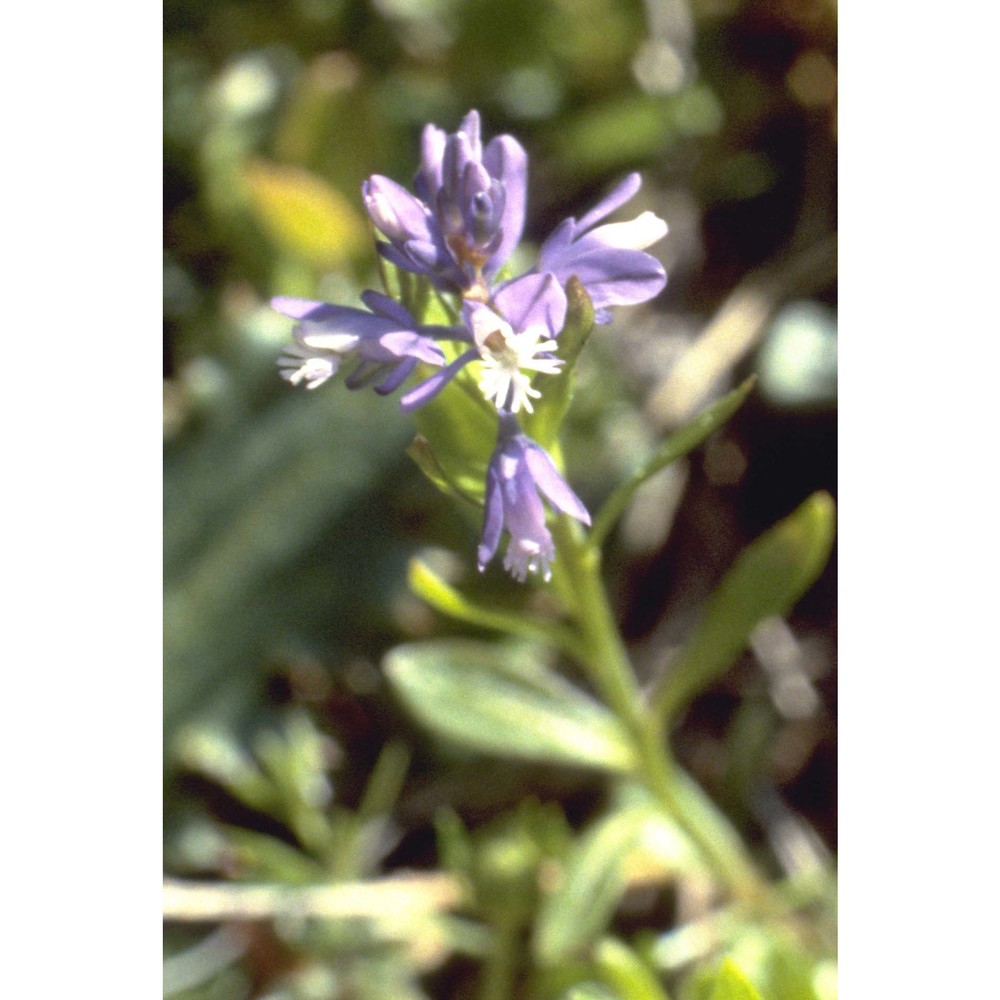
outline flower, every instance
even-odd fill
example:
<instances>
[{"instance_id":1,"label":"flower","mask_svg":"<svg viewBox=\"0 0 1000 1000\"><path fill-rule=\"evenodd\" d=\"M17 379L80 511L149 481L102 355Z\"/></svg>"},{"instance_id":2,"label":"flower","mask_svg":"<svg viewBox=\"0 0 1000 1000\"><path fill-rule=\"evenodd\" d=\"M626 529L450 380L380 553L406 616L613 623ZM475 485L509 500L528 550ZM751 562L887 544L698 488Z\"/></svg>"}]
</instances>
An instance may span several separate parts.
<instances>
[{"instance_id":1,"label":"flower","mask_svg":"<svg viewBox=\"0 0 1000 1000\"><path fill-rule=\"evenodd\" d=\"M641 186L641 177L633 172L581 219L568 218L561 223L541 246L536 271L552 273L562 285L574 274L582 283L594 306L597 323L610 322L610 306L638 304L655 297L666 285L666 273L659 261L643 251L667 234L667 224L651 212L644 212L630 222L595 225L632 198Z\"/></svg>"},{"instance_id":2,"label":"flower","mask_svg":"<svg viewBox=\"0 0 1000 1000\"><path fill-rule=\"evenodd\" d=\"M505 320L481 303L469 302L462 308L479 352L483 368L479 385L485 397L494 401L498 408L506 407L516 414L522 407L529 412L533 411L529 396L537 398L542 394L531 387L531 377L524 370L556 374L565 360L543 354L556 348L556 341L552 339L541 339L548 331L543 324L532 325L517 334Z\"/></svg>"},{"instance_id":3,"label":"flower","mask_svg":"<svg viewBox=\"0 0 1000 1000\"><path fill-rule=\"evenodd\" d=\"M498 407L516 413L522 408L532 413L530 398L538 398L541 392L531 387L531 373L555 374L564 361L550 355L557 347L556 339L564 325L567 307L565 292L552 275L528 274L500 286L493 295L490 305L468 299L463 302L464 339L473 345L453 361L407 392L400 401L404 412L415 409L431 400L465 365L478 360L483 364L479 384L484 396Z\"/></svg>"},{"instance_id":4,"label":"flower","mask_svg":"<svg viewBox=\"0 0 1000 1000\"><path fill-rule=\"evenodd\" d=\"M293 330L294 342L278 360L280 375L294 385L304 382L308 389L316 388L336 373L346 358L356 357L360 362L344 383L352 390L385 375L383 381L375 386L375 391L384 394L394 391L421 361L440 366L446 360L434 337L445 338L454 334L450 328L419 327L406 309L394 300L370 290L361 296L370 311L308 300L284 297L271 299L272 309L298 321Z\"/></svg>"},{"instance_id":5,"label":"flower","mask_svg":"<svg viewBox=\"0 0 1000 1000\"><path fill-rule=\"evenodd\" d=\"M485 299L488 279L494 276L516 246L524 229L527 179L527 153L511 135L497 136L484 147L481 140L479 114L474 110L467 113L458 132L450 135L433 125L427 125L423 131L421 165L415 180L416 196L388 178L375 174L362 185L362 193L371 221L390 242L377 244L381 255L406 271L426 275L437 288L446 291L476 294Z\"/></svg>"},{"instance_id":6,"label":"flower","mask_svg":"<svg viewBox=\"0 0 1000 1000\"><path fill-rule=\"evenodd\" d=\"M545 522L545 511L539 491L556 509L590 525L590 516L584 505L560 475L547 452L523 433L512 413L501 410L497 445L487 469L484 525L478 552L478 567L482 571L495 555L504 529L510 534L503 565L515 579L524 583L529 573L540 573L546 582L551 578L550 565L555 556L554 544Z\"/></svg>"}]
</instances>

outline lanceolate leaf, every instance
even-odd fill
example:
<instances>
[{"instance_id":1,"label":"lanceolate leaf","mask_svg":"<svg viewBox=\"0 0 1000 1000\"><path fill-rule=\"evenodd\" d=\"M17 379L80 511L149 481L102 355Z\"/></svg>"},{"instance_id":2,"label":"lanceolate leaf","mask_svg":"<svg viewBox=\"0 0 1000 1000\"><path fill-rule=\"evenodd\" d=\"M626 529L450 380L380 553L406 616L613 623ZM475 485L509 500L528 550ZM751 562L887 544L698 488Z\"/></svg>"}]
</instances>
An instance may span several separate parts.
<instances>
[{"instance_id":1,"label":"lanceolate leaf","mask_svg":"<svg viewBox=\"0 0 1000 1000\"><path fill-rule=\"evenodd\" d=\"M648 815L643 809L628 809L615 812L594 825L582 835L570 855L555 891L546 898L536 920L534 950L540 962L550 965L560 962L594 940L605 931L625 888L624 865L630 851L640 838Z\"/></svg>"},{"instance_id":2,"label":"lanceolate leaf","mask_svg":"<svg viewBox=\"0 0 1000 1000\"><path fill-rule=\"evenodd\" d=\"M813 495L795 511L751 544L739 557L710 598L703 616L695 631L669 669L654 697L654 709L660 719L669 722L687 702L723 674L745 647L754 628L768 616L785 614L813 583L825 566L832 547L835 513L833 500L828 494L820 492Z\"/></svg>"},{"instance_id":3,"label":"lanceolate leaf","mask_svg":"<svg viewBox=\"0 0 1000 1000\"><path fill-rule=\"evenodd\" d=\"M761 995L739 968L731 960L725 960L720 968L709 1000L763 1000Z\"/></svg>"},{"instance_id":4,"label":"lanceolate leaf","mask_svg":"<svg viewBox=\"0 0 1000 1000\"><path fill-rule=\"evenodd\" d=\"M415 558L409 565L408 580L412 591L441 613L471 624L536 641L558 646L571 656L581 660L586 654L581 643L569 629L559 623L518 613L500 610L475 604L441 578L424 562Z\"/></svg>"},{"instance_id":5,"label":"lanceolate leaf","mask_svg":"<svg viewBox=\"0 0 1000 1000\"><path fill-rule=\"evenodd\" d=\"M386 655L385 668L392 685L406 706L419 721L447 740L471 750L496 755L599 768L612 771L630 771L634 761L629 739L615 718L588 695L543 665L537 646L495 646L463 639L401 645Z\"/></svg>"},{"instance_id":6,"label":"lanceolate leaf","mask_svg":"<svg viewBox=\"0 0 1000 1000\"><path fill-rule=\"evenodd\" d=\"M629 501L637 490L651 477L666 466L687 454L703 443L709 436L731 417L742 404L753 387L755 379L751 377L733 391L706 409L678 431L672 435L613 492L597 515L591 535L591 544L598 547L624 511Z\"/></svg>"}]
</instances>

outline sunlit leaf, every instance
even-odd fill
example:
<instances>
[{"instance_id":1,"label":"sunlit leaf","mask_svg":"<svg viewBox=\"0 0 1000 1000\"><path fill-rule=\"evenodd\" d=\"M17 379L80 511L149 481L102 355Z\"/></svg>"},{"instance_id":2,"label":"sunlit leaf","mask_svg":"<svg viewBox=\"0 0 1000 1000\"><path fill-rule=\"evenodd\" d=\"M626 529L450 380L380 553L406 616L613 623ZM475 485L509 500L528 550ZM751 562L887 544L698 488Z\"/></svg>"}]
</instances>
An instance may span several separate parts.
<instances>
[{"instance_id":1,"label":"sunlit leaf","mask_svg":"<svg viewBox=\"0 0 1000 1000\"><path fill-rule=\"evenodd\" d=\"M408 578L411 589L419 596L439 612L464 622L560 647L571 656L581 657L585 655L580 642L570 630L558 623L527 615L475 604L441 578L423 561L415 559L410 562Z\"/></svg>"},{"instance_id":2,"label":"sunlit leaf","mask_svg":"<svg viewBox=\"0 0 1000 1000\"><path fill-rule=\"evenodd\" d=\"M709 1000L763 1000L760 994L747 978L733 962L726 960L722 964L717 975L714 987Z\"/></svg>"},{"instance_id":3,"label":"sunlit leaf","mask_svg":"<svg viewBox=\"0 0 1000 1000\"><path fill-rule=\"evenodd\" d=\"M563 960L604 932L625 888L624 863L629 851L640 839L647 816L645 810L631 809L616 812L600 821L585 832L573 849L556 888L544 901L536 922L534 950L542 964L553 964Z\"/></svg>"},{"instance_id":4,"label":"sunlit leaf","mask_svg":"<svg viewBox=\"0 0 1000 1000\"><path fill-rule=\"evenodd\" d=\"M268 234L285 251L307 260L317 268L338 268L369 249L368 227L360 214L345 196L321 179L300 168L268 163L258 159L247 166L245 174L252 206Z\"/></svg>"},{"instance_id":5,"label":"sunlit leaf","mask_svg":"<svg viewBox=\"0 0 1000 1000\"><path fill-rule=\"evenodd\" d=\"M605 982L612 986L621 1000L670 1000L666 990L648 964L630 946L615 938L605 938L596 946L594 957L599 972Z\"/></svg>"},{"instance_id":6,"label":"sunlit leaf","mask_svg":"<svg viewBox=\"0 0 1000 1000\"><path fill-rule=\"evenodd\" d=\"M786 613L814 582L826 564L833 544L835 512L833 500L828 494L820 492L813 495L794 512L755 541L742 553L711 596L696 630L671 665L654 697L655 710L661 719L672 719L684 704L722 675L746 646L752 631L765 618Z\"/></svg>"},{"instance_id":7,"label":"sunlit leaf","mask_svg":"<svg viewBox=\"0 0 1000 1000\"><path fill-rule=\"evenodd\" d=\"M445 640L399 646L387 655L384 667L397 694L416 718L439 735L467 749L496 755L621 771L632 769L633 755L628 738L615 718L585 693L543 665L535 647L497 646L465 640Z\"/></svg>"}]
</instances>

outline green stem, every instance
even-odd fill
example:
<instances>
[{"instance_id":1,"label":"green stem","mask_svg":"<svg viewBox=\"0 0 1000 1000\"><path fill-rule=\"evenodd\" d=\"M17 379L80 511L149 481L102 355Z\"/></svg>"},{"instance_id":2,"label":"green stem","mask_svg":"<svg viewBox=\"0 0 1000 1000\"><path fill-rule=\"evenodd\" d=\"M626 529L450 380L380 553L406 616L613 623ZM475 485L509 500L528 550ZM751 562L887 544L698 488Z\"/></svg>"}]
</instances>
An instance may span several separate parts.
<instances>
[{"instance_id":1,"label":"green stem","mask_svg":"<svg viewBox=\"0 0 1000 1000\"><path fill-rule=\"evenodd\" d=\"M760 898L766 890L764 879L757 871L735 829L699 786L673 762L665 735L639 689L603 585L599 549L586 541L575 523L564 517L555 522L553 531L560 560L560 593L571 602L570 610L581 633L585 654L579 661L602 698L615 714L631 737L638 758L637 774L665 811L695 843L708 864L736 898L749 902Z\"/></svg>"},{"instance_id":2,"label":"green stem","mask_svg":"<svg viewBox=\"0 0 1000 1000\"><path fill-rule=\"evenodd\" d=\"M484 964L478 992L479 1000L509 1000L513 995L514 982L519 962L519 925L517 920L504 920L494 923L491 948Z\"/></svg>"}]
</instances>

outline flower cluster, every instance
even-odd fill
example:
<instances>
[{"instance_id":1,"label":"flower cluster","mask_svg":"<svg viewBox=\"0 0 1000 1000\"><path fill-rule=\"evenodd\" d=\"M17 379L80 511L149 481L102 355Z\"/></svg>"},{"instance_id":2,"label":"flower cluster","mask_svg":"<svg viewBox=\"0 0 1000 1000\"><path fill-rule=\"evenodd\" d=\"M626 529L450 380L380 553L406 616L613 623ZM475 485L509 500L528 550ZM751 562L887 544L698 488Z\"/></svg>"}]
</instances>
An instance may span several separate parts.
<instances>
[{"instance_id":1,"label":"flower cluster","mask_svg":"<svg viewBox=\"0 0 1000 1000\"><path fill-rule=\"evenodd\" d=\"M609 322L611 307L641 303L657 295L667 282L664 268L645 250L667 233L666 223L648 211L629 222L607 223L603 220L633 197L642 182L632 173L580 220L566 218L541 245L536 265L527 273L501 282L497 276L520 240L525 225L528 157L518 140L504 134L483 145L478 112L470 111L456 133L448 134L433 125L425 126L413 194L389 178L375 174L362 185L367 213L381 237L376 250L390 263L423 279L455 304L453 325L426 325L395 299L369 290L362 297L365 310L281 296L271 301L274 309L295 321L294 343L278 361L281 377L312 390L328 379L349 359L354 365L344 384L353 389L370 384L382 395L396 391L422 364L433 369L401 396L403 411L415 410L437 395L465 366L476 363L478 387L497 412L498 438L486 475L484 528L478 554L480 570L494 557L504 530L510 536L503 564L518 581L535 572L548 580L554 549L541 496L555 508L589 525L590 516L543 448L524 434L516 415L533 412L532 400L541 398L545 376L557 374L566 361L557 354L567 312L566 282L575 276L591 298L597 323Z\"/></svg>"}]
</instances>

